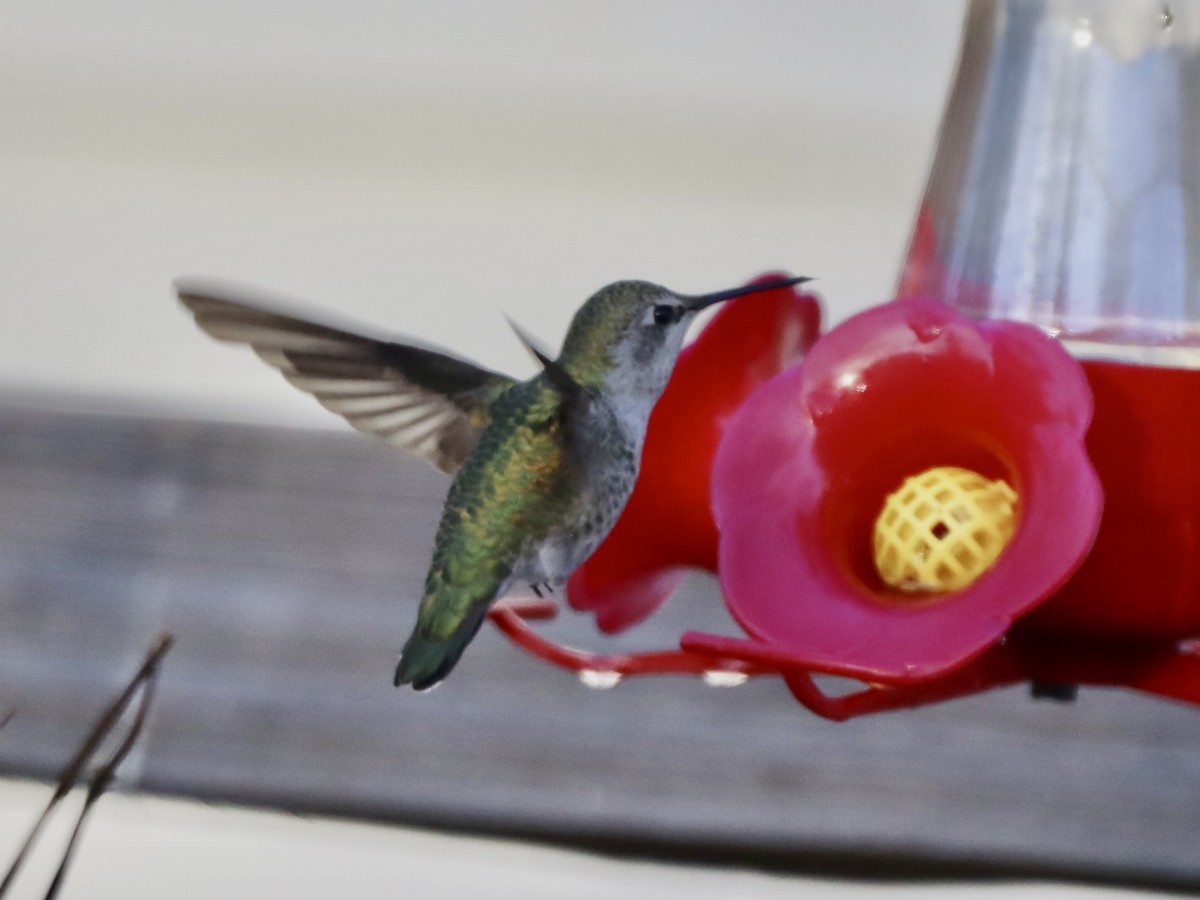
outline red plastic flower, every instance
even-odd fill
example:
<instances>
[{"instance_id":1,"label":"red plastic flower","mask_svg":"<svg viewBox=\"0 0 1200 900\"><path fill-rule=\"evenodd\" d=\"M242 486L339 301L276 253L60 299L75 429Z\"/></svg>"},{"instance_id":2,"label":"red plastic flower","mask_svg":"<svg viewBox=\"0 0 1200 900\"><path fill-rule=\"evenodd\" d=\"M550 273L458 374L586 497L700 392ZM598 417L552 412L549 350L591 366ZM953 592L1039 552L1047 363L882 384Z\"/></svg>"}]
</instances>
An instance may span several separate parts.
<instances>
[{"instance_id":1,"label":"red plastic flower","mask_svg":"<svg viewBox=\"0 0 1200 900\"><path fill-rule=\"evenodd\" d=\"M685 635L684 649L742 660L795 673L824 672L854 676L872 683L901 684L923 682L961 666L1003 637L1015 618L1044 600L1075 571L1093 543L1100 520L1102 493L1084 445L1093 400L1082 368L1058 344L1031 326L1008 322L972 323L942 303L901 299L855 316L821 339L804 361L757 390L729 426L713 467L713 507L720 534L719 572L727 603L751 640L697 634ZM944 594L913 596L888 587L877 574L871 550L872 528L887 495L907 477L934 466L958 466L1010 484L1018 496L1016 526L1010 542L991 568L965 587Z\"/></svg>"},{"instance_id":2,"label":"red plastic flower","mask_svg":"<svg viewBox=\"0 0 1200 900\"><path fill-rule=\"evenodd\" d=\"M688 566L716 570L717 532L709 504L710 473L716 449L733 414L757 387L800 359L819 334L820 306L815 297L787 288L755 294L724 305L692 344L682 351L671 379L650 418L638 483L614 531L569 581L567 595L573 608L595 612L599 628L609 633L628 627L654 611L676 589ZM783 272L762 275L756 283L787 277Z\"/></svg>"}]
</instances>

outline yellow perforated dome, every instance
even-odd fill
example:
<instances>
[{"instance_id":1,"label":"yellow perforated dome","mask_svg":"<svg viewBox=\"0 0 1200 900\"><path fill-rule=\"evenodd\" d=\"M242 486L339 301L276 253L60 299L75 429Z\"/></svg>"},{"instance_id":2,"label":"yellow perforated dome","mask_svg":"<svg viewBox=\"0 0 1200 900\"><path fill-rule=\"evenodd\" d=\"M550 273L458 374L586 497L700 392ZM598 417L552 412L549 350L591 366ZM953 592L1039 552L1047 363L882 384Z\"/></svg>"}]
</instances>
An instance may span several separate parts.
<instances>
[{"instance_id":1,"label":"yellow perforated dome","mask_svg":"<svg viewBox=\"0 0 1200 900\"><path fill-rule=\"evenodd\" d=\"M1017 495L1004 480L990 480L970 470L954 467L935 467L906 479L899 489L889 495L875 525L873 540L875 564L880 575L889 586L905 592L950 592L968 586L995 562L1014 533Z\"/></svg>"}]
</instances>

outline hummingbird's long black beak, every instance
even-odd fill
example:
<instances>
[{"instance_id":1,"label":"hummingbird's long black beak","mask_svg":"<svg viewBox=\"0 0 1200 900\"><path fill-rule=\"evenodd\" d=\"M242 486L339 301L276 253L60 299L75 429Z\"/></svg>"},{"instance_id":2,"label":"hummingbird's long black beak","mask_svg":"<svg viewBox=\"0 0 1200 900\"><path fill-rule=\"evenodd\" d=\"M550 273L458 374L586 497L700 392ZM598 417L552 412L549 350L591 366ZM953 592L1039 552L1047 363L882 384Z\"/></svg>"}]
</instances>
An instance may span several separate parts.
<instances>
[{"instance_id":1,"label":"hummingbird's long black beak","mask_svg":"<svg viewBox=\"0 0 1200 900\"><path fill-rule=\"evenodd\" d=\"M787 287L808 282L810 277L798 277L751 284L741 287L709 294L690 297L685 298L685 306L691 311L697 311L724 301L763 291Z\"/></svg>"}]
</instances>

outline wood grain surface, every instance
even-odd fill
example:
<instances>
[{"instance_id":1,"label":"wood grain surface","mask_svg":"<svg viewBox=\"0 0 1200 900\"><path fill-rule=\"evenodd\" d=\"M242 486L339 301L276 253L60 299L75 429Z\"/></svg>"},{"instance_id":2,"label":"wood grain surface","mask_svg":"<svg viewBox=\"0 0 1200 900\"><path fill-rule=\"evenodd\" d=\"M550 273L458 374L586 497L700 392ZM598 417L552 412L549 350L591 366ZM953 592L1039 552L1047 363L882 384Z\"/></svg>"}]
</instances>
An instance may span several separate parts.
<instances>
[{"instance_id":1,"label":"wood grain surface","mask_svg":"<svg viewBox=\"0 0 1200 900\"><path fill-rule=\"evenodd\" d=\"M685 678L635 679L601 692L523 655L488 627L446 685L424 696L390 687L391 669L412 620L447 478L357 435L130 417L69 414L10 404L0 409L0 710L17 712L0 734L0 773L51 777L110 695L129 677L155 632L176 634L148 732L121 774L126 789L565 842L608 851L884 877L1055 877L1200 888L1200 710L1121 692L1085 689L1073 704L1031 701L1026 690L1007 690L930 708L835 725L809 715L771 678L723 689ZM600 637L587 617L566 613L547 628L560 638L594 648L670 646L684 627L735 631L710 580L698 577L655 618L620 640Z\"/></svg>"}]
</instances>

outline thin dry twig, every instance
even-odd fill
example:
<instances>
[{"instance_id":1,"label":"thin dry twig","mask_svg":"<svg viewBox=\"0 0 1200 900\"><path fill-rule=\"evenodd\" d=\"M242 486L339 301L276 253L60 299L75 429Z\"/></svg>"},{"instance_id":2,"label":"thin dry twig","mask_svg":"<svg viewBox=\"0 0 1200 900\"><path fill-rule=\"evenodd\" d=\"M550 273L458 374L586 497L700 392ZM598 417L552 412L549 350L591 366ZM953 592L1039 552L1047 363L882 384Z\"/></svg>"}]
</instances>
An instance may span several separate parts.
<instances>
[{"instance_id":1,"label":"thin dry twig","mask_svg":"<svg viewBox=\"0 0 1200 900\"><path fill-rule=\"evenodd\" d=\"M53 900L62 886L87 815L94 803L111 786L117 770L136 742L144 725L153 697L161 662L174 640L170 634L161 634L153 642L139 670L123 690L103 712L87 735L74 756L63 769L52 796L18 852L0 886L0 898L5 897L43 828L56 807L78 783L103 740L113 733L126 711L137 698L138 704L133 720L120 743L104 762L96 768L88 782L84 801L54 877L45 895L46 900Z\"/></svg>"}]
</instances>

